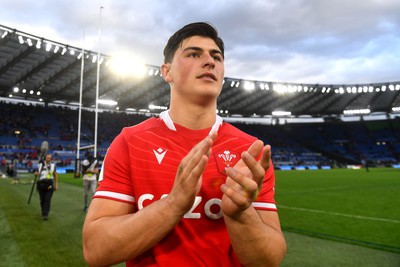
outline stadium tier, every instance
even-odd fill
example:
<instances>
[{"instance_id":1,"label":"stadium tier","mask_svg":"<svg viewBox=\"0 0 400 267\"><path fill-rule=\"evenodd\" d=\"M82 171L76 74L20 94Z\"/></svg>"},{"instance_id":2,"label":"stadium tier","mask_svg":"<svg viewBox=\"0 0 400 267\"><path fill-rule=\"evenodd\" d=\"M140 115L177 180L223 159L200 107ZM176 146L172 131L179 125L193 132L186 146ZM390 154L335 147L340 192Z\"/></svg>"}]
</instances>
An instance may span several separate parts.
<instances>
[{"instance_id":1,"label":"stadium tier","mask_svg":"<svg viewBox=\"0 0 400 267\"><path fill-rule=\"evenodd\" d=\"M398 166L400 159L400 118L388 120L347 122L337 121L318 123L302 123L278 125L268 125L237 123L232 123L237 127L257 137L272 146L272 157L275 168L283 170L295 170L333 168L351 166L360 166L364 160L371 166ZM49 150L61 169L72 172L74 168L78 128L78 111L70 108L29 104L16 104L1 102L0 107L1 116L0 121L1 128L0 135L0 158L3 169L7 162L14 162L17 168L23 171L32 171L36 166L40 152L41 143L46 140L49 144ZM130 114L122 112L100 112L98 120L98 158L102 159L110 143L123 127L134 125L148 118L146 115ZM81 147L93 143L94 137L94 112L82 110ZM85 151L80 151L80 158L84 158Z\"/></svg>"}]
</instances>

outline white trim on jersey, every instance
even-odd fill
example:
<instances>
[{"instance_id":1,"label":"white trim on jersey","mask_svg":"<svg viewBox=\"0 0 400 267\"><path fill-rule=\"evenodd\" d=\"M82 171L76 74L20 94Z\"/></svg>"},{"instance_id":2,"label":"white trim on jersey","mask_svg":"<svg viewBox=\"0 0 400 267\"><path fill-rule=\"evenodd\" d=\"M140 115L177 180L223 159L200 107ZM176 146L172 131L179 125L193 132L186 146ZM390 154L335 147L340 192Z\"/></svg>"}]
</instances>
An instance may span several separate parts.
<instances>
[{"instance_id":1,"label":"white trim on jersey","mask_svg":"<svg viewBox=\"0 0 400 267\"><path fill-rule=\"evenodd\" d=\"M125 201L133 203L135 202L135 198L132 196L124 194L108 191L97 191L94 196L98 196L115 199L118 200Z\"/></svg>"},{"instance_id":2,"label":"white trim on jersey","mask_svg":"<svg viewBox=\"0 0 400 267\"><path fill-rule=\"evenodd\" d=\"M210 135L213 132L218 132L219 127L222 125L223 120L220 116L216 115L216 120L209 133Z\"/></svg>"},{"instance_id":3,"label":"white trim on jersey","mask_svg":"<svg viewBox=\"0 0 400 267\"><path fill-rule=\"evenodd\" d=\"M159 115L160 119L162 119L166 126L171 130L176 131L176 128L169 114L169 110L168 110L161 112ZM210 135L213 132L217 132L219 128L222 124L223 120L220 116L216 115L216 120L210 131Z\"/></svg>"},{"instance_id":4,"label":"white trim on jersey","mask_svg":"<svg viewBox=\"0 0 400 267\"><path fill-rule=\"evenodd\" d=\"M264 208L273 209L277 209L276 205L272 203L257 202L253 202L252 205L255 208Z\"/></svg>"},{"instance_id":5,"label":"white trim on jersey","mask_svg":"<svg viewBox=\"0 0 400 267\"><path fill-rule=\"evenodd\" d=\"M163 121L170 130L176 131L176 130L175 126L169 114L169 110L168 110L161 112L159 115L160 119L164 120Z\"/></svg>"}]
</instances>

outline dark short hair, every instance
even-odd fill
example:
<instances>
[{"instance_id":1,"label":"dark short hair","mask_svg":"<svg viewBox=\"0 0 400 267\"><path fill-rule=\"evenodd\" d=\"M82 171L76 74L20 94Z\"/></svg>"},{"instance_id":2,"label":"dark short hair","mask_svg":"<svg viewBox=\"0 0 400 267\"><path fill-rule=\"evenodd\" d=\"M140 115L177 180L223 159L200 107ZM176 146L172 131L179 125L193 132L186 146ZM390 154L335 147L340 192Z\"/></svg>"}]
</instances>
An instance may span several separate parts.
<instances>
[{"instance_id":1,"label":"dark short hair","mask_svg":"<svg viewBox=\"0 0 400 267\"><path fill-rule=\"evenodd\" d=\"M205 22L197 22L191 23L186 25L182 28L173 34L169 39L165 47L163 52L164 56L164 63L169 63L171 62L176 51L183 41L188 38L194 36L200 36L209 38L213 40L221 51L223 58L224 56L224 43L222 39L218 35L217 29L210 24Z\"/></svg>"}]
</instances>

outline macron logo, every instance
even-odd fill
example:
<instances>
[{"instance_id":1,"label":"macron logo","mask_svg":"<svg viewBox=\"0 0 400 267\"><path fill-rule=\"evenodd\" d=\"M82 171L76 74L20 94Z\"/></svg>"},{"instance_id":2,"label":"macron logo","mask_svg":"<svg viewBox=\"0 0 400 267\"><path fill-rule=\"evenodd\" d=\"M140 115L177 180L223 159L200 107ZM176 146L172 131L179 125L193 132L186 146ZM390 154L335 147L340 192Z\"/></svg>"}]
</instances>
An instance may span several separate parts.
<instances>
[{"instance_id":1,"label":"macron logo","mask_svg":"<svg viewBox=\"0 0 400 267\"><path fill-rule=\"evenodd\" d=\"M153 151L156 157L159 164L161 164L162 161L167 151L166 149L165 151L161 148L159 148L156 150L153 149Z\"/></svg>"}]
</instances>

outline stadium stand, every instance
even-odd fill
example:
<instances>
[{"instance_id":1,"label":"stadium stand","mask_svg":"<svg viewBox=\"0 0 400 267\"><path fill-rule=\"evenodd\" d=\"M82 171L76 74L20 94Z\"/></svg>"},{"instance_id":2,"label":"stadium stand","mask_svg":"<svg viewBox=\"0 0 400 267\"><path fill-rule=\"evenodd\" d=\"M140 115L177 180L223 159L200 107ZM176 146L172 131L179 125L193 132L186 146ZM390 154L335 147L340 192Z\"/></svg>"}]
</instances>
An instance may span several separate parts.
<instances>
[{"instance_id":1,"label":"stadium stand","mask_svg":"<svg viewBox=\"0 0 400 267\"><path fill-rule=\"evenodd\" d=\"M232 123L237 127L259 138L272 146L273 163L277 169L288 170L294 169L298 170L343 167L350 165L360 165L363 160L367 160L370 166L391 166L398 165L400 160L400 117L392 120L347 122L335 121L320 123L298 123L279 125L268 125L237 123ZM31 172L36 166L40 152L41 143L46 140L49 144L49 151L57 162L58 166L73 173L76 156L76 142L78 131L78 111L67 107L1 102L0 107L0 158L2 171L8 162L13 162L19 171ZM122 112L106 112L98 113L98 158L102 159L110 143L123 127L134 125L148 118L146 115L130 114ZM82 110L81 146L93 144L94 136L94 111ZM84 158L85 151L81 151L80 158Z\"/></svg>"}]
</instances>

